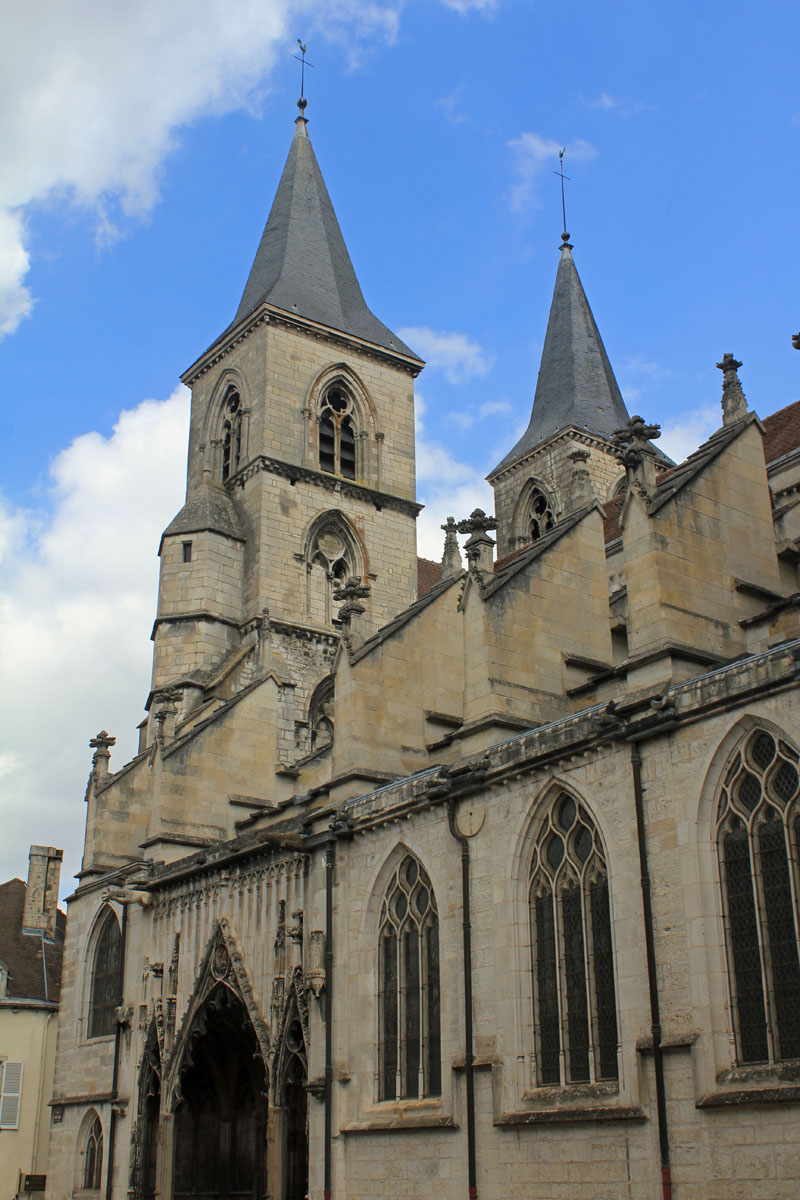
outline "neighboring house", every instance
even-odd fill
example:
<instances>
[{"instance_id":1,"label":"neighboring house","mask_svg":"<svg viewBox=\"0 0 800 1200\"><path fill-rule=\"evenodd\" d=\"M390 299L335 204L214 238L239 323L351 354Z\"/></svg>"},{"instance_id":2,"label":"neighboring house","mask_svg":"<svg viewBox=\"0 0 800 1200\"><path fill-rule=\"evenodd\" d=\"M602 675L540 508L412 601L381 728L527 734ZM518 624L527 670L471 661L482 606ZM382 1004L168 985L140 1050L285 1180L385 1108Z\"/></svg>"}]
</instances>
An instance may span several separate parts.
<instances>
[{"instance_id":1,"label":"neighboring house","mask_svg":"<svg viewBox=\"0 0 800 1200\"><path fill-rule=\"evenodd\" d=\"M51 1120L49 1103L51 1099L66 915L57 909L62 850L33 845L30 850L28 882L14 879L0 885L0 1197L25 1196L43 1192L47 1170Z\"/></svg>"},{"instance_id":2,"label":"neighboring house","mask_svg":"<svg viewBox=\"0 0 800 1200\"><path fill-rule=\"evenodd\" d=\"M673 465L653 444L659 429L628 415L564 233L530 425L490 475L496 510L445 522L442 563L417 562L413 383L424 363L367 309L301 116L235 320L182 376L193 391L186 504L163 533L152 677L138 755L112 773L108 732L93 737L83 862L70 914L55 1082L49 1199L400 1200L558 1200L755 1200L794 1200L800 1193L800 874L800 404L762 421L747 406L732 354L723 355L721 428L683 464Z\"/></svg>"}]
</instances>

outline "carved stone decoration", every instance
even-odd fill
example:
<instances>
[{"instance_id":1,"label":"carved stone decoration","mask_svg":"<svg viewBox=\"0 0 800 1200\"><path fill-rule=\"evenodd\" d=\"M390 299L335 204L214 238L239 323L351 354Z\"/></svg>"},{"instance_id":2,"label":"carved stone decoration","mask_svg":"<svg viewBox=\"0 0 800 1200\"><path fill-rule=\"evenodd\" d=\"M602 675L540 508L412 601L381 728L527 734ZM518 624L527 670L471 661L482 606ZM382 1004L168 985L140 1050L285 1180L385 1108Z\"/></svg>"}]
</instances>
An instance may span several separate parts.
<instances>
[{"instance_id":1,"label":"carved stone decoration","mask_svg":"<svg viewBox=\"0 0 800 1200\"><path fill-rule=\"evenodd\" d=\"M308 967L305 977L306 987L312 991L316 999L319 1000L326 981L326 975L324 965L324 950L325 934L323 930L311 930L308 936Z\"/></svg>"},{"instance_id":2,"label":"carved stone decoration","mask_svg":"<svg viewBox=\"0 0 800 1200\"><path fill-rule=\"evenodd\" d=\"M116 744L116 738L108 734L107 730L102 730L89 741L89 747L95 751L92 760L92 774L98 777L106 776L109 772L110 748Z\"/></svg>"},{"instance_id":3,"label":"carved stone decoration","mask_svg":"<svg viewBox=\"0 0 800 1200\"><path fill-rule=\"evenodd\" d=\"M619 461L625 466L628 485L646 503L652 499L655 491L656 474L655 461L652 449L648 443L661 435L660 424L647 424L641 416L633 415L626 426L612 433L612 441L615 445L615 454Z\"/></svg>"},{"instance_id":4,"label":"carved stone decoration","mask_svg":"<svg viewBox=\"0 0 800 1200\"><path fill-rule=\"evenodd\" d=\"M457 532L470 535L464 547L470 571L480 574L491 572L493 563L492 553L495 542L488 535L489 531L497 528L497 519L488 515L481 508L476 508L469 517L457 523Z\"/></svg>"},{"instance_id":5,"label":"carved stone decoration","mask_svg":"<svg viewBox=\"0 0 800 1200\"><path fill-rule=\"evenodd\" d=\"M743 418L747 413L747 402L738 377L738 369L743 365L730 353L726 353L716 367L723 372L722 396L723 426L729 425Z\"/></svg>"},{"instance_id":6,"label":"carved stone decoration","mask_svg":"<svg viewBox=\"0 0 800 1200\"><path fill-rule=\"evenodd\" d=\"M219 980L224 980L227 976L231 967L231 960L226 946L222 941L216 946L211 959L211 971L215 978Z\"/></svg>"},{"instance_id":7,"label":"carved stone decoration","mask_svg":"<svg viewBox=\"0 0 800 1200\"><path fill-rule=\"evenodd\" d=\"M445 532L445 538L442 562L442 578L449 578L459 573L463 569L463 565L457 539L457 526L453 517L449 515L445 524L440 527Z\"/></svg>"},{"instance_id":8,"label":"carved stone decoration","mask_svg":"<svg viewBox=\"0 0 800 1200\"><path fill-rule=\"evenodd\" d=\"M174 936L173 948L169 968L168 982L170 995L174 997L177 991L177 981L180 951L180 933L176 932Z\"/></svg>"},{"instance_id":9,"label":"carved stone decoration","mask_svg":"<svg viewBox=\"0 0 800 1200\"><path fill-rule=\"evenodd\" d=\"M292 971L287 981L286 996L280 1022L273 1040L272 1073L273 1097L275 1103L279 1103L281 1089L290 1059L294 1056L301 1058L307 1076L309 1038L308 1029L308 998L302 971L298 968Z\"/></svg>"}]
</instances>

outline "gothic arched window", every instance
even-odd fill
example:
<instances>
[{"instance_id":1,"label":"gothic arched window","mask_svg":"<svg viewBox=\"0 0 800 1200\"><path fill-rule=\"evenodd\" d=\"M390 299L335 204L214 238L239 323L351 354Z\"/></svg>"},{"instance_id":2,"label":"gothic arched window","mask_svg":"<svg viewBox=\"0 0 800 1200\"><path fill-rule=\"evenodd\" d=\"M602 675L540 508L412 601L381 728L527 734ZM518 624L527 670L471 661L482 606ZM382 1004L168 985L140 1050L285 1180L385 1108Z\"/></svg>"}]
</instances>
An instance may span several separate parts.
<instances>
[{"instance_id":1,"label":"gothic arched window","mask_svg":"<svg viewBox=\"0 0 800 1200\"><path fill-rule=\"evenodd\" d=\"M242 458L242 425L243 415L239 392L232 386L227 390L223 404L222 413L222 456L221 475L223 483L240 469Z\"/></svg>"},{"instance_id":2,"label":"gothic arched window","mask_svg":"<svg viewBox=\"0 0 800 1200\"><path fill-rule=\"evenodd\" d=\"M95 945L92 961L91 986L88 1019L88 1037L93 1038L114 1033L114 1012L121 1002L121 937L119 924L115 914L110 909L104 920Z\"/></svg>"},{"instance_id":3,"label":"gothic arched window","mask_svg":"<svg viewBox=\"0 0 800 1200\"><path fill-rule=\"evenodd\" d=\"M82 1188L88 1191L99 1191L101 1186L103 1159L103 1131L99 1116L95 1113L86 1132L83 1145L83 1153Z\"/></svg>"},{"instance_id":4,"label":"gothic arched window","mask_svg":"<svg viewBox=\"0 0 800 1200\"><path fill-rule=\"evenodd\" d=\"M798 885L797 870L800 829L798 754L786 742L758 729L747 738L726 771L717 814L717 834L738 1058L743 1063L773 1061L800 1057L800 957L798 953Z\"/></svg>"},{"instance_id":5,"label":"gothic arched window","mask_svg":"<svg viewBox=\"0 0 800 1200\"><path fill-rule=\"evenodd\" d=\"M560 792L552 804L534 850L530 878L530 913L533 959L534 1017L539 1085L558 1085L618 1078L616 1005L607 870L599 835L585 808L566 792Z\"/></svg>"},{"instance_id":6,"label":"gothic arched window","mask_svg":"<svg viewBox=\"0 0 800 1200\"><path fill-rule=\"evenodd\" d=\"M319 464L322 471L341 475L350 479L356 479L356 431L354 421L354 406L352 396L342 386L335 384L327 389L322 400L319 419Z\"/></svg>"},{"instance_id":7,"label":"gothic arched window","mask_svg":"<svg viewBox=\"0 0 800 1200\"><path fill-rule=\"evenodd\" d=\"M379 939L379 1090L381 1101L439 1095L441 1091L440 1006L438 920L435 899L429 878L415 857L407 853L396 869L386 891L381 909Z\"/></svg>"},{"instance_id":8,"label":"gothic arched window","mask_svg":"<svg viewBox=\"0 0 800 1200\"><path fill-rule=\"evenodd\" d=\"M530 539L534 541L540 538L554 526L555 519L551 503L544 491L540 488L534 487L531 493L530 502Z\"/></svg>"}]
</instances>

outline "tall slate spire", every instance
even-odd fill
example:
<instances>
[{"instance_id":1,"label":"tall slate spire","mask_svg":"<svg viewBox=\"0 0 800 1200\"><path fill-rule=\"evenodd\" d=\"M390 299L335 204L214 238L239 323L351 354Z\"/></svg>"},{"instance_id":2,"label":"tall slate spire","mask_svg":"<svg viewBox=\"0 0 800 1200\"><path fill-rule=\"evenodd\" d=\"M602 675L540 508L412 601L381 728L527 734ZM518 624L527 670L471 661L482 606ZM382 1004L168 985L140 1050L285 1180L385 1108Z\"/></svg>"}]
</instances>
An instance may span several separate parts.
<instances>
[{"instance_id":1,"label":"tall slate spire","mask_svg":"<svg viewBox=\"0 0 800 1200\"><path fill-rule=\"evenodd\" d=\"M613 432L626 424L629 417L604 346L572 257L568 234L563 234L563 241L530 421L523 436L495 470L508 466L561 429L572 427L609 438Z\"/></svg>"},{"instance_id":2,"label":"tall slate spire","mask_svg":"<svg viewBox=\"0 0 800 1200\"><path fill-rule=\"evenodd\" d=\"M402 354L417 357L399 338L373 315L366 304L308 135L306 118L297 117L295 134L269 216L232 327L242 321L264 302Z\"/></svg>"}]
</instances>

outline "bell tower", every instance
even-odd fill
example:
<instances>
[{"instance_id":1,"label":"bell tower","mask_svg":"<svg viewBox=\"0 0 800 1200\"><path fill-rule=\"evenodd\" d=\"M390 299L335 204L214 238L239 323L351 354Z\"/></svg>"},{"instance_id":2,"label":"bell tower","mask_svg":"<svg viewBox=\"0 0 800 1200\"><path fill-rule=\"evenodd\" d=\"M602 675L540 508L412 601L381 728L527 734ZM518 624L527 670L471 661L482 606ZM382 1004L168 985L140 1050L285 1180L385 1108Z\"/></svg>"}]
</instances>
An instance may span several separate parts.
<instances>
[{"instance_id":1,"label":"bell tower","mask_svg":"<svg viewBox=\"0 0 800 1200\"><path fill-rule=\"evenodd\" d=\"M309 693L329 669L340 634L334 590L351 575L367 586L365 623L377 629L413 600L416 589L416 522L413 382L424 363L367 308L310 140L303 101L291 147L236 315L232 323L181 377L192 393L186 504L164 532L160 549L161 569L152 684L153 693L176 686L200 692L255 637L268 644L272 666Z\"/></svg>"}]
</instances>

